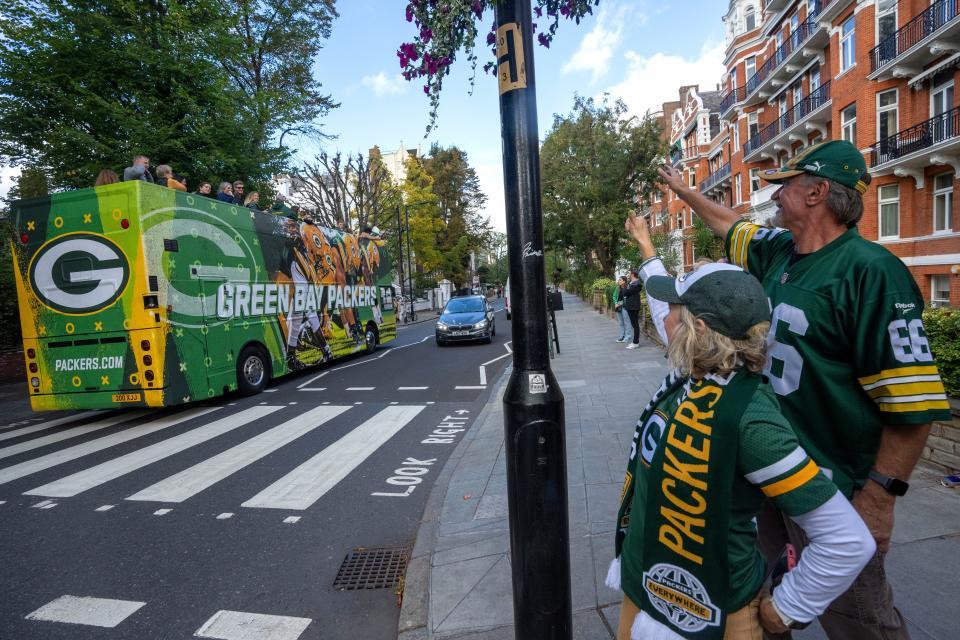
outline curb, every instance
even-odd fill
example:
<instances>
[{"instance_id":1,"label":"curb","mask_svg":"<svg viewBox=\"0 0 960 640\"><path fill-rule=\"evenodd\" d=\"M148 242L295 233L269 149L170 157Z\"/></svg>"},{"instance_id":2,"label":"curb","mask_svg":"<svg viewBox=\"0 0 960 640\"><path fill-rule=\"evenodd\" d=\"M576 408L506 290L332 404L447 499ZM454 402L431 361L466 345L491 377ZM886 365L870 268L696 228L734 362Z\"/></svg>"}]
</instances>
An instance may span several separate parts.
<instances>
[{"instance_id":1,"label":"curb","mask_svg":"<svg viewBox=\"0 0 960 640\"><path fill-rule=\"evenodd\" d=\"M439 475L429 496L419 524L415 543L408 563L398 626L398 640L427 640L432 638L429 623L429 606L431 561L435 549L440 517L453 473L475 439L477 427L485 421L495 405L501 399L503 390L512 372L512 365L507 365L491 392L491 397L472 423L465 436L450 455Z\"/></svg>"}]
</instances>

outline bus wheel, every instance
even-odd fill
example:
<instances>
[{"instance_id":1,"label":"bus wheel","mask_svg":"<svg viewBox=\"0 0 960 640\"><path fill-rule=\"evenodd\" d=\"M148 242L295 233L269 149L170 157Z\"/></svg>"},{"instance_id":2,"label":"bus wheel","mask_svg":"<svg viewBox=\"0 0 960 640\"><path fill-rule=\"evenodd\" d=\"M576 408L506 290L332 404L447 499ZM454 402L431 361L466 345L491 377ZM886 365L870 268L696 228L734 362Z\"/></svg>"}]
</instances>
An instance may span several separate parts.
<instances>
[{"instance_id":1,"label":"bus wheel","mask_svg":"<svg viewBox=\"0 0 960 640\"><path fill-rule=\"evenodd\" d=\"M367 329L365 333L365 348L367 353L371 353L375 350L377 343L377 336L376 332L373 327L368 325Z\"/></svg>"},{"instance_id":2,"label":"bus wheel","mask_svg":"<svg viewBox=\"0 0 960 640\"><path fill-rule=\"evenodd\" d=\"M256 346L248 346L242 351L237 363L237 376L239 392L243 395L253 395L262 391L266 386L269 379L268 367L263 350Z\"/></svg>"}]
</instances>

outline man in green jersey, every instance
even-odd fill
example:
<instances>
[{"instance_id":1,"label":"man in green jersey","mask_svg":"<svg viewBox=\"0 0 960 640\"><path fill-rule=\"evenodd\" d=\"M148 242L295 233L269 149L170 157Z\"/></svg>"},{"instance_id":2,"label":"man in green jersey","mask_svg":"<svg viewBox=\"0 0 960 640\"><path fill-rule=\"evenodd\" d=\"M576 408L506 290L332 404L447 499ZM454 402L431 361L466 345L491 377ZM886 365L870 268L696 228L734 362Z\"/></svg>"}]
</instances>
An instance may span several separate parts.
<instances>
[{"instance_id":1,"label":"man in green jersey","mask_svg":"<svg viewBox=\"0 0 960 640\"><path fill-rule=\"evenodd\" d=\"M949 418L945 392L928 343L921 318L924 301L909 271L895 255L860 236L855 227L863 212L862 196L870 179L861 153L847 141L830 141L806 148L784 167L763 172L762 178L781 185L771 198L778 206L773 228L764 228L741 219L735 212L688 187L673 167L661 167L660 177L718 234L725 237L728 259L758 277L769 297L772 310L769 361L765 372L804 449L827 472L863 518L877 542L878 553L851 588L819 618L830 638L909 638L902 617L894 607L882 560L890 544L895 496L902 495L927 438L931 420ZM762 525L761 536L769 551L775 531ZM804 542L790 529L795 544Z\"/></svg>"}]
</instances>

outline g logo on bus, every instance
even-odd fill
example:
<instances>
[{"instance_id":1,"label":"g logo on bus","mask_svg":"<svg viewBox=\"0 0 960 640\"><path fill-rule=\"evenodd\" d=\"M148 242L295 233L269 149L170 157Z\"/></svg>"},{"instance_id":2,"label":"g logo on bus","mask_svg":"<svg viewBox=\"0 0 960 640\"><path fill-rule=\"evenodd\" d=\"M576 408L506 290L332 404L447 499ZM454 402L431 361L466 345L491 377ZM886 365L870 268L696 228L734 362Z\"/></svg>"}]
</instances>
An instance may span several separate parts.
<instances>
[{"instance_id":1,"label":"g logo on bus","mask_svg":"<svg viewBox=\"0 0 960 640\"><path fill-rule=\"evenodd\" d=\"M112 304L123 292L129 279L129 266L125 256L118 246L101 236L84 233L76 233L55 238L40 248L33 258L29 270L29 280L35 294L46 306L66 314L83 314L95 312Z\"/></svg>"}]
</instances>

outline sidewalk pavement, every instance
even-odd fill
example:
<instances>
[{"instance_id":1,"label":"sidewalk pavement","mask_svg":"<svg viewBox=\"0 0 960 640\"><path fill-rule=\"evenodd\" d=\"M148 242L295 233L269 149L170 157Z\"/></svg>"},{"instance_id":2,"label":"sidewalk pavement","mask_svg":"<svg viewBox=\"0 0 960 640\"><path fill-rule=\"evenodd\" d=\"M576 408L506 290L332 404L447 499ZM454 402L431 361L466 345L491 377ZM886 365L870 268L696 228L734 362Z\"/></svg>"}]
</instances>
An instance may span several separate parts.
<instances>
[{"instance_id":1,"label":"sidewalk pavement","mask_svg":"<svg viewBox=\"0 0 960 640\"><path fill-rule=\"evenodd\" d=\"M644 338L638 350L625 350L625 344L617 343L618 323L595 311L578 297L563 293L564 311L556 312L561 351L551 363L565 397L570 547L574 639L609 640L616 632L622 595L603 585L613 551L613 533L624 470L637 416L667 371L662 349ZM505 640L514 638L504 449L502 391L510 372L507 368L488 404L447 462L427 502L407 572L398 640L457 638L473 640ZM894 543L886 564L899 609L907 619L913 640L948 640L960 637L955 626L957 579L960 574L960 489L944 489L933 471L921 468L913 475L910 492L897 502ZM794 636L802 640L827 638L816 624Z\"/></svg>"}]
</instances>

